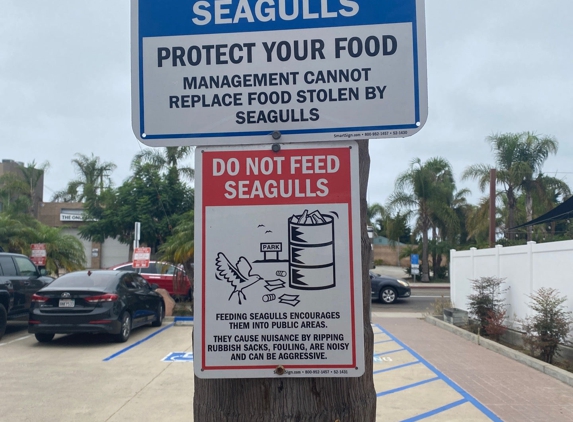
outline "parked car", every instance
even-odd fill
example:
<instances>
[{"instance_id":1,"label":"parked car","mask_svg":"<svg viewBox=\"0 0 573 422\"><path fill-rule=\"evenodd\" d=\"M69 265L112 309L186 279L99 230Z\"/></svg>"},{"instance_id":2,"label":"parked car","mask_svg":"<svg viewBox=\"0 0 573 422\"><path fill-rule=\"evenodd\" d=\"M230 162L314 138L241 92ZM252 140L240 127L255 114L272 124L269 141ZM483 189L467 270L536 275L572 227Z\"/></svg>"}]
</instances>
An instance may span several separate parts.
<instances>
[{"instance_id":1,"label":"parked car","mask_svg":"<svg viewBox=\"0 0 573 422\"><path fill-rule=\"evenodd\" d=\"M116 341L125 342L129 337L132 329L149 323L153 326L161 326L166 311L162 297L154 291L158 285L151 285L137 273L106 270L80 271L66 274L53 281L50 285L42 289L32 296L32 305L30 309L28 331L34 334L39 342L50 342L56 334L87 333L108 333L113 335Z\"/></svg>"},{"instance_id":2,"label":"parked car","mask_svg":"<svg viewBox=\"0 0 573 422\"><path fill-rule=\"evenodd\" d=\"M177 299L192 299L192 291L191 282L187 274L181 267L168 263L157 261L150 261L149 267L134 269L131 262L116 265L108 269L123 271L133 271L137 272L150 283L155 283L161 288L167 290L170 295Z\"/></svg>"},{"instance_id":3,"label":"parked car","mask_svg":"<svg viewBox=\"0 0 573 422\"><path fill-rule=\"evenodd\" d=\"M409 283L399 279L370 272L371 288L372 299L378 300L383 303L387 304L394 303L399 298L406 298L411 296L411 289Z\"/></svg>"},{"instance_id":4,"label":"parked car","mask_svg":"<svg viewBox=\"0 0 573 422\"><path fill-rule=\"evenodd\" d=\"M30 309L32 295L42 288L51 283L54 279L48 276L45 269L40 271L32 261L27 256L13 253L0 252L0 339L4 335L7 324L7 321L27 317Z\"/></svg>"}]
</instances>

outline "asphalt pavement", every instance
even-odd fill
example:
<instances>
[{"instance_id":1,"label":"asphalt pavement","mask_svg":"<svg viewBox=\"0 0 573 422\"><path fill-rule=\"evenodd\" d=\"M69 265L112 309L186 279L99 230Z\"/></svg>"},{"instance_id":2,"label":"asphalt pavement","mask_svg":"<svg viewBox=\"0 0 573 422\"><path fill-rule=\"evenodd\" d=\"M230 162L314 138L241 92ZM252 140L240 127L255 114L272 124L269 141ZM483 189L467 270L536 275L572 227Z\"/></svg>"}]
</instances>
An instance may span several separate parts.
<instances>
[{"instance_id":1,"label":"asphalt pavement","mask_svg":"<svg viewBox=\"0 0 573 422\"><path fill-rule=\"evenodd\" d=\"M146 327L135 330L127 343L119 345L106 336L81 335L57 336L50 344L40 344L21 327L13 328L0 342L3 390L0 399L3 420L18 421L47 420L70 421L130 421L151 420L192 421L194 380L192 363L191 325L179 326L169 322L159 328ZM374 343L374 381L377 398L377 422L410 421L456 421L559 422L573 421L573 388L540 372L477 345L419 319L392 312L373 317Z\"/></svg>"},{"instance_id":2,"label":"asphalt pavement","mask_svg":"<svg viewBox=\"0 0 573 422\"><path fill-rule=\"evenodd\" d=\"M175 324L169 320L160 328L145 327L135 330L127 343L119 345L106 336L80 335L58 336L50 343L40 344L27 331L26 322L10 323L6 335L0 340L3 392L0 396L1 419L13 421L50 420L67 421L128 421L151 420L192 421L194 379L191 335L193 326ZM421 300L448 291L434 286L430 288L413 286L414 297L394 305L373 305L372 326L375 334L374 347L374 381L377 398L377 422L410 421L455 422L459 421L556 422L573 421L573 388L545 374L475 344L420 319L420 312L412 312L405 306L420 306Z\"/></svg>"}]
</instances>

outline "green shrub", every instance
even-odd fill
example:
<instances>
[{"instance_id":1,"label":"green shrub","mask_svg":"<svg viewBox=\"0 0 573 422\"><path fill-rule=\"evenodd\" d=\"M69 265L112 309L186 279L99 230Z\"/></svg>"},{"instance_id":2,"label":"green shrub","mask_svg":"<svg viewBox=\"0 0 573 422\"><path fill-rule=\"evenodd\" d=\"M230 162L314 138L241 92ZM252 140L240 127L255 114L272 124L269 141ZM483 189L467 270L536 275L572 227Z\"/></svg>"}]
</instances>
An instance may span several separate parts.
<instances>
[{"instance_id":1,"label":"green shrub","mask_svg":"<svg viewBox=\"0 0 573 422\"><path fill-rule=\"evenodd\" d=\"M572 322L571 312L566 311L562 304L567 301L567 297L563 296L559 297L559 293L556 289L548 288L541 288L529 297L532 301L528 306L536 313L532 316L527 318L522 322L525 333L523 334L524 343L534 357L538 357L542 360L548 363L553 363L553 358L558 352L559 345L562 344L568 335Z\"/></svg>"},{"instance_id":2,"label":"green shrub","mask_svg":"<svg viewBox=\"0 0 573 422\"><path fill-rule=\"evenodd\" d=\"M488 326L488 318L496 317L503 312L505 312L505 298L501 297L508 289L502 289L501 286L504 282L504 279L489 276L491 277L482 277L476 280L471 280L473 293L468 296L469 302L469 313L471 317L479 321L481 329L487 333L486 327Z\"/></svg>"}]
</instances>

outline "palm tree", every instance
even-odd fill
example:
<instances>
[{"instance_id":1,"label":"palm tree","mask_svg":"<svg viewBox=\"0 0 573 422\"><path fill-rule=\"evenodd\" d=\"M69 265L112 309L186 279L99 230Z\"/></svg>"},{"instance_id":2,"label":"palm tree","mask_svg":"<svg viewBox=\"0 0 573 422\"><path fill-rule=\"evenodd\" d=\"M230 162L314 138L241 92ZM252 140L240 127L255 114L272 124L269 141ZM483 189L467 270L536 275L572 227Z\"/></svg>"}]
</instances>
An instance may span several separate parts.
<instances>
[{"instance_id":1,"label":"palm tree","mask_svg":"<svg viewBox=\"0 0 573 422\"><path fill-rule=\"evenodd\" d=\"M29 243L42 243L46 245L46 251L47 255L46 268L51 274L59 275L59 270L63 269L67 272L75 271L83 269L85 264L86 258L83 246L80 240L72 235L63 233L61 228L57 228L51 227L38 223L33 235Z\"/></svg>"},{"instance_id":2,"label":"palm tree","mask_svg":"<svg viewBox=\"0 0 573 422\"><path fill-rule=\"evenodd\" d=\"M176 171L177 177L178 179L180 175L189 180L194 180L194 169L190 167L179 166L182 161L190 156L193 152L193 148L188 146L184 146L180 147L166 147L159 150L157 149L145 149L134 156L131 165L132 170L136 171L140 167L142 163L150 163L160 171Z\"/></svg>"},{"instance_id":3,"label":"palm tree","mask_svg":"<svg viewBox=\"0 0 573 422\"><path fill-rule=\"evenodd\" d=\"M434 221L437 217L448 227L455 229L459 224L455 213L450 206L451 201L455 187L451 166L447 160L439 157L428 159L424 164L418 157L412 161L408 170L398 176L395 185L395 191L390 197L388 205L391 210L398 208L404 208L414 211L417 216L416 229L422 236L422 270L421 281L429 282L428 247L428 231L434 227Z\"/></svg>"},{"instance_id":4,"label":"palm tree","mask_svg":"<svg viewBox=\"0 0 573 422\"><path fill-rule=\"evenodd\" d=\"M3 208L4 209L8 208L15 200L25 195L27 188L25 182L17 175L13 173L7 173L0 176L0 202Z\"/></svg>"},{"instance_id":5,"label":"palm tree","mask_svg":"<svg viewBox=\"0 0 573 422\"><path fill-rule=\"evenodd\" d=\"M0 245L4 250L8 252L22 253L29 247L29 243L27 239L29 239L33 231L29 229L28 225L14 216L6 212L0 213Z\"/></svg>"},{"instance_id":6,"label":"palm tree","mask_svg":"<svg viewBox=\"0 0 573 422\"><path fill-rule=\"evenodd\" d=\"M542 166L550 154L557 154L558 143L554 138L545 136L541 137L529 132L521 134L522 149L521 156L523 176L520 186L524 192L526 197L525 201L526 217L528 222L533 219L533 196L534 191L541 193L542 186L536 178L540 175ZM527 226L527 240L532 241L532 226Z\"/></svg>"},{"instance_id":7,"label":"palm tree","mask_svg":"<svg viewBox=\"0 0 573 422\"><path fill-rule=\"evenodd\" d=\"M431 252L434 276L438 274L442 265L443 257L448 255L448 251L452 249L457 244L461 244L466 233L466 229L465 225L468 208L467 197L471 192L467 189L456 191L455 186L451 186L452 192L447 192L447 196L444 199L455 216L453 219L450 213L433 214L432 219L433 223L432 228L432 243ZM448 220L442 219L444 214Z\"/></svg>"},{"instance_id":8,"label":"palm tree","mask_svg":"<svg viewBox=\"0 0 573 422\"><path fill-rule=\"evenodd\" d=\"M36 216L37 216L37 207L43 196L42 192L38 195L39 184L50 165L48 161L46 161L38 166L34 160L25 166L20 166L20 170L24 181L26 185L26 196L30 199L31 203L30 214ZM43 181L41 186L43 189Z\"/></svg>"},{"instance_id":9,"label":"palm tree","mask_svg":"<svg viewBox=\"0 0 573 422\"><path fill-rule=\"evenodd\" d=\"M523 190L526 194L526 210L528 219L532 219L532 209L531 194L535 188L534 179L541 170L543 164L550 154L557 152L558 141L551 137L540 137L530 132L512 133L497 134L487 137L486 141L490 143L495 159L495 167L497 171L497 184L501 186L507 200L508 214L507 227L510 229L516 226L516 213L518 193ZM483 164L478 164L467 167L462 176L462 180L471 179L477 179L480 190L484 192L489 183L491 166ZM512 239L509 229L506 233L506 238Z\"/></svg>"},{"instance_id":10,"label":"palm tree","mask_svg":"<svg viewBox=\"0 0 573 422\"><path fill-rule=\"evenodd\" d=\"M519 134L507 133L505 134L497 134L487 137L485 141L489 142L494 155L497 173L497 184L502 185L508 204L508 227L515 227L515 212L517 200L517 191L522 179L522 174L518 166L520 150ZM462 180L473 179L477 179L480 190L483 193L490 182L490 170L493 166L482 164L477 164L468 167L462 174ZM510 238L510 233L506 233L506 237Z\"/></svg>"},{"instance_id":11,"label":"palm tree","mask_svg":"<svg viewBox=\"0 0 573 422\"><path fill-rule=\"evenodd\" d=\"M185 269L192 283L193 283L194 265L194 212L191 210L182 215L181 222L173 229L173 235L169 237L165 243L161 245L158 252L163 260L176 264L181 264Z\"/></svg>"},{"instance_id":12,"label":"palm tree","mask_svg":"<svg viewBox=\"0 0 573 422\"><path fill-rule=\"evenodd\" d=\"M61 228L53 228L40 223L36 220L29 220L25 222L14 218L5 213L0 213L0 246L6 251L30 255L30 245L34 243L42 243L46 245L47 257L47 261L46 268L50 273L58 275L59 269L63 269L68 272L83 269L86 258L82 243L77 238L72 235L64 234Z\"/></svg>"},{"instance_id":13,"label":"palm tree","mask_svg":"<svg viewBox=\"0 0 573 422\"><path fill-rule=\"evenodd\" d=\"M11 203L21 198L26 198L29 200L26 209L22 211L31 215L36 215L37 206L42 199L42 192L39 192L39 183L42 179L45 172L49 167L49 163L47 161L38 166L34 160L26 166L19 164L17 172L10 172L0 176L0 201L4 207L9 207ZM24 205L21 200L19 206Z\"/></svg>"},{"instance_id":14,"label":"palm tree","mask_svg":"<svg viewBox=\"0 0 573 422\"><path fill-rule=\"evenodd\" d=\"M490 201L489 197L482 197L478 205L470 205L467 210L466 219L467 240L470 240L479 246L484 246L489 245L489 205ZM499 227L504 224L496 219L496 227ZM499 211L497 214L501 214Z\"/></svg>"},{"instance_id":15,"label":"palm tree","mask_svg":"<svg viewBox=\"0 0 573 422\"><path fill-rule=\"evenodd\" d=\"M385 235L385 221L389 216L387 211L384 206L378 203L374 203L367 206L367 214L368 224L373 228L375 233L379 235Z\"/></svg>"},{"instance_id":16,"label":"palm tree","mask_svg":"<svg viewBox=\"0 0 573 422\"><path fill-rule=\"evenodd\" d=\"M534 204L538 206L538 208L533 210L539 215L540 215L552 209L563 201L571 196L571 191L569 185L560 179L540 173L535 180L535 189L533 193L535 199Z\"/></svg>"},{"instance_id":17,"label":"palm tree","mask_svg":"<svg viewBox=\"0 0 573 422\"><path fill-rule=\"evenodd\" d=\"M76 168L76 172L79 177L69 182L66 189L55 193L53 199L54 201L69 202L97 202L99 197L105 190L111 186L111 174L116 167L115 163L107 162L100 162L100 158L93 155L89 157L80 153L76 153L77 158L72 159L72 163Z\"/></svg>"}]
</instances>

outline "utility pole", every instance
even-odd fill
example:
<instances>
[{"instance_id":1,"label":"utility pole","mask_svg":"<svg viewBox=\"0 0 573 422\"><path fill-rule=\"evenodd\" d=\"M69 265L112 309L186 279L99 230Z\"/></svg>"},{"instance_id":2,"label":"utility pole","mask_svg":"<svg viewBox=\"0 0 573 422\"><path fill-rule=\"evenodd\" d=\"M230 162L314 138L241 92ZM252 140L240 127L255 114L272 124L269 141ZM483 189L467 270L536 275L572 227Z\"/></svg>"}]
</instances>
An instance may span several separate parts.
<instances>
[{"instance_id":1,"label":"utility pole","mask_svg":"<svg viewBox=\"0 0 573 422\"><path fill-rule=\"evenodd\" d=\"M496 211L496 169L490 169L490 193L489 216L489 245L492 249L495 245Z\"/></svg>"}]
</instances>

